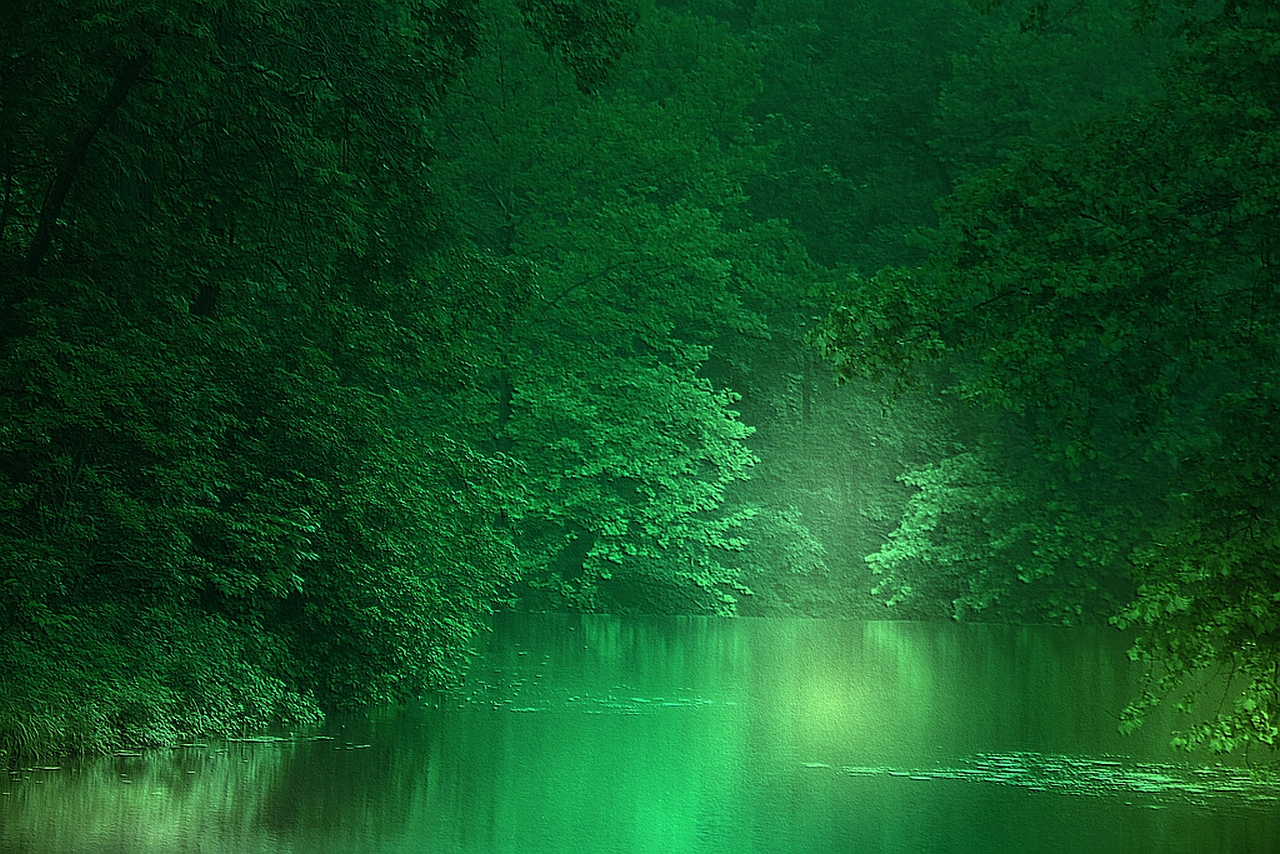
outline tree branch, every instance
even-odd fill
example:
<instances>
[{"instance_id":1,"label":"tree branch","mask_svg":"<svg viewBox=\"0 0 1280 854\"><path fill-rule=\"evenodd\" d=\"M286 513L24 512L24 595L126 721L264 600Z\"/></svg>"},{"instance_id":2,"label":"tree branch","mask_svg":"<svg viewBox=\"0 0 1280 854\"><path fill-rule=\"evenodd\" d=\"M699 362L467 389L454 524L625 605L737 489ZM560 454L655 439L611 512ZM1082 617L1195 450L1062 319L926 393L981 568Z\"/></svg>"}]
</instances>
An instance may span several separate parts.
<instances>
[{"instance_id":1,"label":"tree branch","mask_svg":"<svg viewBox=\"0 0 1280 854\"><path fill-rule=\"evenodd\" d=\"M107 96L97 114L77 135L59 167L42 206L37 229L27 253L24 270L26 277L35 277L51 243L53 230L77 173L85 160L92 141L114 111L121 105L149 62L149 55L141 54L127 62L117 75Z\"/></svg>"}]
</instances>

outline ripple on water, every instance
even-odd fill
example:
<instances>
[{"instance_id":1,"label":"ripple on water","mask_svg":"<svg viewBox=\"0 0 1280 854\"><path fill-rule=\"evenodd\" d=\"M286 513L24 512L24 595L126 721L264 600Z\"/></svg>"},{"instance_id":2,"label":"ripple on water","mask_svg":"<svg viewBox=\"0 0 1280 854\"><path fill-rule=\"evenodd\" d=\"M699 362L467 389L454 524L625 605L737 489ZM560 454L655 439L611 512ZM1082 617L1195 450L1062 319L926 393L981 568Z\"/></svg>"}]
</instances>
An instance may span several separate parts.
<instances>
[{"instance_id":1,"label":"ripple on water","mask_svg":"<svg viewBox=\"0 0 1280 854\"><path fill-rule=\"evenodd\" d=\"M466 690L456 690L445 694L459 707L487 706L496 711L526 714L562 710L573 710L585 714L633 716L640 714L663 714L675 710L731 709L738 706L737 700L707 697L694 691L658 696L636 695L627 685L618 685L613 692L592 695L572 692L559 687L529 684L523 681L508 682L476 679L469 683Z\"/></svg>"}]
</instances>

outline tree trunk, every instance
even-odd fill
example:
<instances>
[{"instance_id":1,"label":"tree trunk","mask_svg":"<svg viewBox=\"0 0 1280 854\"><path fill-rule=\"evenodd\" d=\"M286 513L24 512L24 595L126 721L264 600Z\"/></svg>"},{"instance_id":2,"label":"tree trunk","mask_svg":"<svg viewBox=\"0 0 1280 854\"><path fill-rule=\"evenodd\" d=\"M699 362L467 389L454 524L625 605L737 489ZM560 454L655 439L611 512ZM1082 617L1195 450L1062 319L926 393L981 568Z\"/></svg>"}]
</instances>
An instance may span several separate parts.
<instances>
[{"instance_id":1,"label":"tree trunk","mask_svg":"<svg viewBox=\"0 0 1280 854\"><path fill-rule=\"evenodd\" d=\"M29 279L36 276L51 243L53 230L77 173L84 162L93 139L116 109L123 104L129 92L139 79L150 58L145 53L129 60L117 75L107 96L97 114L77 135L59 167L42 206L36 232L27 253L24 272Z\"/></svg>"}]
</instances>

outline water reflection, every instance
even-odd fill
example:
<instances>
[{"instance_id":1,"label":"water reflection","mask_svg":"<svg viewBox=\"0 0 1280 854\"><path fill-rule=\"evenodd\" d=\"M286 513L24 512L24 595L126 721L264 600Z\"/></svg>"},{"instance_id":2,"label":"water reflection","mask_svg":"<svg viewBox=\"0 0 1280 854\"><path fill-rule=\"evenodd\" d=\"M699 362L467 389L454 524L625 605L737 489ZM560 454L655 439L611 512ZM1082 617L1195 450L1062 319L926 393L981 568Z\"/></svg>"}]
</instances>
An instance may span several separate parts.
<instances>
[{"instance_id":1,"label":"water reflection","mask_svg":"<svg viewBox=\"0 0 1280 854\"><path fill-rule=\"evenodd\" d=\"M95 761L68 765L54 772L43 768L24 769L11 773L0 808L0 843L4 851L63 852L161 852L197 850L199 838L218 838L221 849L230 850L239 845L257 851L262 834L263 794L279 786L286 777L287 758L297 745L227 744L193 745L178 750L144 755L126 754Z\"/></svg>"},{"instance_id":2,"label":"water reflection","mask_svg":"<svg viewBox=\"0 0 1280 854\"><path fill-rule=\"evenodd\" d=\"M1115 715L1136 687L1122 639L1111 633L1038 628L789 620L651 619L551 616L499 619L463 690L431 703L366 719L335 720L320 734L260 743L218 742L46 770L27 769L8 779L0 799L0 851L7 852L449 852L587 852L1130 851L1280 851L1277 791L1229 765L1195 764L1165 748L1161 720L1133 738L1116 734Z\"/></svg>"}]
</instances>

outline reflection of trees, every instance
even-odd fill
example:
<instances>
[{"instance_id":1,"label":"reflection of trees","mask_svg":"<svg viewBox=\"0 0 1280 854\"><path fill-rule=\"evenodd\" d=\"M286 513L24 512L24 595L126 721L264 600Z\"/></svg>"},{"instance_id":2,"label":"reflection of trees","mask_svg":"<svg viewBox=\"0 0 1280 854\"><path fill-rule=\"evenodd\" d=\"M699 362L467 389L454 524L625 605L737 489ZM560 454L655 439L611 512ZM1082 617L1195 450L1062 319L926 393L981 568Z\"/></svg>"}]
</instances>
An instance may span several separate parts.
<instances>
[{"instance_id":1,"label":"reflection of trees","mask_svg":"<svg viewBox=\"0 0 1280 854\"><path fill-rule=\"evenodd\" d=\"M294 755L312 745L278 741L270 744L219 743L140 755L102 757L56 772L31 771L32 779L13 792L15 803L9 804L0 827L0 848L33 852L126 851L142 854L194 850L195 840L203 840L203 851L271 850L274 844L263 829L262 818L270 796L287 774Z\"/></svg>"},{"instance_id":2,"label":"reflection of trees","mask_svg":"<svg viewBox=\"0 0 1280 854\"><path fill-rule=\"evenodd\" d=\"M442 711L417 704L400 710L389 710L369 718L336 718L328 728L334 738L296 745L284 773L278 777L263 804L259 826L274 836L307 838L309 844L324 845L361 839L371 833L394 836L404 832L414 816L415 808L441 772L440 760Z\"/></svg>"}]
</instances>

